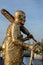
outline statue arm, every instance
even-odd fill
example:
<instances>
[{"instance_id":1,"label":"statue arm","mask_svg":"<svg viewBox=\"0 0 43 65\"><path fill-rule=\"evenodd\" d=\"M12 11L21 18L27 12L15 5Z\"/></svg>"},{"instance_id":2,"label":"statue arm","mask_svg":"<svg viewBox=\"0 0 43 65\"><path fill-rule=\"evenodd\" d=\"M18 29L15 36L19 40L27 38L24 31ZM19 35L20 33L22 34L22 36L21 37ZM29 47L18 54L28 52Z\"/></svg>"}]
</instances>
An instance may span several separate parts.
<instances>
[{"instance_id":1,"label":"statue arm","mask_svg":"<svg viewBox=\"0 0 43 65\"><path fill-rule=\"evenodd\" d=\"M13 42L17 47L18 45L22 47L24 50L31 49L32 47L32 45L25 43L19 41L18 43L18 39L17 41Z\"/></svg>"},{"instance_id":2,"label":"statue arm","mask_svg":"<svg viewBox=\"0 0 43 65\"><path fill-rule=\"evenodd\" d=\"M18 45L23 47L23 49L26 49L31 48L29 47L31 46L26 43L24 43L18 40L19 39L14 39L15 32L14 34L15 25L13 23L12 28L12 43L14 43L17 47ZM17 27L16 31L18 29Z\"/></svg>"}]
</instances>

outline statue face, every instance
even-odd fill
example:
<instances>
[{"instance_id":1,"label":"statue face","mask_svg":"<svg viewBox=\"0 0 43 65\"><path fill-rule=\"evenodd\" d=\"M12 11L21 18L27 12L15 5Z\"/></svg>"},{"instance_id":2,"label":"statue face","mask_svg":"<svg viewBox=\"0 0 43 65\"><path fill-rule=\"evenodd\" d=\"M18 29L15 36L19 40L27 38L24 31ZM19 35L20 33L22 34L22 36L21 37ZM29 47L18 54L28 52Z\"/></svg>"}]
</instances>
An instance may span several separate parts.
<instances>
[{"instance_id":1,"label":"statue face","mask_svg":"<svg viewBox=\"0 0 43 65\"><path fill-rule=\"evenodd\" d=\"M25 16L23 15L19 15L18 18L20 21L25 21Z\"/></svg>"},{"instance_id":2,"label":"statue face","mask_svg":"<svg viewBox=\"0 0 43 65\"><path fill-rule=\"evenodd\" d=\"M25 13L21 11L17 11L14 16L16 21L18 21L18 23L23 24L25 23L25 17L26 19Z\"/></svg>"}]
</instances>

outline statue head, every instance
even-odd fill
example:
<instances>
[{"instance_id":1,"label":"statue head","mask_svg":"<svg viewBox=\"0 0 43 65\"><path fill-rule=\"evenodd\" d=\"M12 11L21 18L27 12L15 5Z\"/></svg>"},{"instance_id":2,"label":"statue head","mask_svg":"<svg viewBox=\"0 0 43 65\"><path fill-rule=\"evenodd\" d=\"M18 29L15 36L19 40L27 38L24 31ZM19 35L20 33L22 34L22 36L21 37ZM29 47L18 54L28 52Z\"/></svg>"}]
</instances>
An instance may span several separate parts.
<instances>
[{"instance_id":1,"label":"statue head","mask_svg":"<svg viewBox=\"0 0 43 65\"><path fill-rule=\"evenodd\" d=\"M17 10L14 15L14 16L16 23L20 23L20 24L24 25L26 17L25 12L21 11L22 10Z\"/></svg>"}]
</instances>

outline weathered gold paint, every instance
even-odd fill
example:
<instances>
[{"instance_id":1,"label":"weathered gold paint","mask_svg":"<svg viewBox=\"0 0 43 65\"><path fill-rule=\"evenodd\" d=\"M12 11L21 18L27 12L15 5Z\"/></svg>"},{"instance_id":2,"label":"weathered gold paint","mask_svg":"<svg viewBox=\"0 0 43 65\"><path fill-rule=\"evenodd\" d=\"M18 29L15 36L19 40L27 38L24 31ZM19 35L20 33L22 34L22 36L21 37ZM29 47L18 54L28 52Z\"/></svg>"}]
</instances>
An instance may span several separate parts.
<instances>
[{"instance_id":1,"label":"weathered gold paint","mask_svg":"<svg viewBox=\"0 0 43 65\"><path fill-rule=\"evenodd\" d=\"M12 22L9 26L7 30L6 37L4 44L4 50L5 48L4 57L4 65L22 65L22 61L23 59L22 54L24 49L26 49L30 48L32 50L34 46L24 43L23 40L25 40L29 39L30 38L25 38L23 39L23 34L22 36L21 31L28 36L30 35L29 31L23 26L20 28L18 24L19 23L24 24L25 20L25 16L26 17L24 12L18 10L18 12L17 10L15 14L13 18L9 13L10 12L8 12L4 9L3 11L2 9L2 14L11 22ZM21 15L21 18L17 16ZM21 19L22 19L22 20L21 21ZM32 58L32 57L31 56L31 58ZM30 64L31 64L31 63L30 62Z\"/></svg>"}]
</instances>

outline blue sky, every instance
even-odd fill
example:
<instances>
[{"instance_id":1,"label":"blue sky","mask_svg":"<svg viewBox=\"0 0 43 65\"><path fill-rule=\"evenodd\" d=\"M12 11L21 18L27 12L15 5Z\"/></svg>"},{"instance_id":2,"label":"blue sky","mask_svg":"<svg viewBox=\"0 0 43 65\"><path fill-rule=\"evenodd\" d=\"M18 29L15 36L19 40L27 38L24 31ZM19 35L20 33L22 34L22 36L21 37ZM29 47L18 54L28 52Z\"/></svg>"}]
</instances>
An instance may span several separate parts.
<instances>
[{"instance_id":1,"label":"blue sky","mask_svg":"<svg viewBox=\"0 0 43 65\"><path fill-rule=\"evenodd\" d=\"M29 30L32 35L33 33L33 35L39 42L42 38L43 40L43 28L42 30L43 26L43 0L0 0L0 10L3 8L7 10L13 15L15 14L13 13L17 10L23 10L26 14L26 20L25 27ZM10 23L0 12L0 45L2 43L6 35L7 28Z\"/></svg>"}]
</instances>

